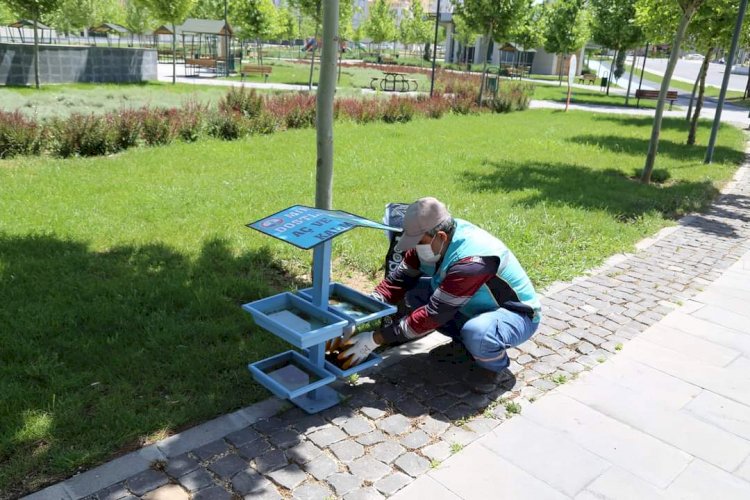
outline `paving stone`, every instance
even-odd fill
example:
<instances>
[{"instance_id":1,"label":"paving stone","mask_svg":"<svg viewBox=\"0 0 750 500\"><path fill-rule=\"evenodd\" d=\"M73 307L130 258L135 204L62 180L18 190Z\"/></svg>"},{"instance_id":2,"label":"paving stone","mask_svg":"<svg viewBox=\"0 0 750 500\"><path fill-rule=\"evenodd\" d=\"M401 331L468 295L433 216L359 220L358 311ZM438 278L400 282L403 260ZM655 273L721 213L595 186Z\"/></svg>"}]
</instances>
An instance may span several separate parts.
<instances>
[{"instance_id":1,"label":"paving stone","mask_svg":"<svg viewBox=\"0 0 750 500\"><path fill-rule=\"evenodd\" d=\"M580 372L584 371L585 367L581 364L577 362L573 361L573 362L564 363L559 367L569 373L574 374L580 373Z\"/></svg>"},{"instance_id":2,"label":"paving stone","mask_svg":"<svg viewBox=\"0 0 750 500\"><path fill-rule=\"evenodd\" d=\"M301 442L301 437L298 432L286 429L282 429L269 435L268 439L271 444L277 447L284 449L297 445Z\"/></svg>"},{"instance_id":3,"label":"paving stone","mask_svg":"<svg viewBox=\"0 0 750 500\"><path fill-rule=\"evenodd\" d=\"M386 415L386 410L387 408L384 402L378 401L367 405L363 405L360 410L364 415L374 420L380 419L382 417Z\"/></svg>"},{"instance_id":4,"label":"paving stone","mask_svg":"<svg viewBox=\"0 0 750 500\"><path fill-rule=\"evenodd\" d=\"M229 447L226 442L220 439L207 444L196 449L191 452L194 455L201 461L207 461L214 457L230 451Z\"/></svg>"},{"instance_id":5,"label":"paving stone","mask_svg":"<svg viewBox=\"0 0 750 500\"><path fill-rule=\"evenodd\" d=\"M355 441L365 446L369 446L384 441L388 438L380 430L376 430L371 432L357 437Z\"/></svg>"},{"instance_id":6,"label":"paving stone","mask_svg":"<svg viewBox=\"0 0 750 500\"><path fill-rule=\"evenodd\" d=\"M480 411L485 409L490 403L490 399L486 395L480 394L472 394L462 399L463 402L474 410Z\"/></svg>"},{"instance_id":7,"label":"paving stone","mask_svg":"<svg viewBox=\"0 0 750 500\"><path fill-rule=\"evenodd\" d=\"M452 444L455 443L465 446L472 442L479 437L476 433L472 431L467 429L463 429L455 426L451 426L443 435L441 438L442 439Z\"/></svg>"},{"instance_id":8,"label":"paving stone","mask_svg":"<svg viewBox=\"0 0 750 500\"><path fill-rule=\"evenodd\" d=\"M189 454L185 453L168 460L164 471L171 477L177 478L195 470L199 467L199 463L188 455Z\"/></svg>"},{"instance_id":9,"label":"paving stone","mask_svg":"<svg viewBox=\"0 0 750 500\"><path fill-rule=\"evenodd\" d=\"M144 500L189 500L189 496L185 490L178 486L173 484L168 484L148 493L141 498Z\"/></svg>"},{"instance_id":10,"label":"paving stone","mask_svg":"<svg viewBox=\"0 0 750 500\"><path fill-rule=\"evenodd\" d=\"M249 464L238 456L234 454L231 454L221 458L209 466L208 468L218 476L226 480L230 478L238 472L247 468Z\"/></svg>"},{"instance_id":11,"label":"paving stone","mask_svg":"<svg viewBox=\"0 0 750 500\"><path fill-rule=\"evenodd\" d=\"M255 458L255 466L258 471L264 474L283 467L287 465L288 461L283 450L274 449L260 456Z\"/></svg>"},{"instance_id":12,"label":"paving stone","mask_svg":"<svg viewBox=\"0 0 750 500\"><path fill-rule=\"evenodd\" d=\"M330 427L328 428L322 429L308 435L308 439L316 445L322 448L324 448L336 442L346 439L346 435L339 427Z\"/></svg>"},{"instance_id":13,"label":"paving stone","mask_svg":"<svg viewBox=\"0 0 750 500\"><path fill-rule=\"evenodd\" d=\"M305 484L295 489L293 493L293 499L298 500L323 500L331 497L331 492L329 489L317 484Z\"/></svg>"},{"instance_id":14,"label":"paving stone","mask_svg":"<svg viewBox=\"0 0 750 500\"><path fill-rule=\"evenodd\" d=\"M334 460L322 453L321 455L304 465L303 468L315 478L322 481L332 474L338 472L338 466Z\"/></svg>"},{"instance_id":15,"label":"paving stone","mask_svg":"<svg viewBox=\"0 0 750 500\"><path fill-rule=\"evenodd\" d=\"M420 416L429 413L428 408L416 400L412 398L406 398L396 403L396 408L403 414L412 418Z\"/></svg>"},{"instance_id":16,"label":"paving stone","mask_svg":"<svg viewBox=\"0 0 750 500\"><path fill-rule=\"evenodd\" d=\"M378 444L372 447L369 452L370 455L377 460L386 464L390 464L407 450L397 442L389 440Z\"/></svg>"},{"instance_id":17,"label":"paving stone","mask_svg":"<svg viewBox=\"0 0 750 500\"><path fill-rule=\"evenodd\" d=\"M321 416L335 426L338 427L342 426L347 420L353 416L353 411L345 406L340 405L336 405L320 413Z\"/></svg>"},{"instance_id":18,"label":"paving stone","mask_svg":"<svg viewBox=\"0 0 750 500\"><path fill-rule=\"evenodd\" d=\"M127 487L134 495L141 496L146 493L166 484L169 482L168 476L162 472L151 469L148 469L128 479L126 482Z\"/></svg>"},{"instance_id":19,"label":"paving stone","mask_svg":"<svg viewBox=\"0 0 750 500\"><path fill-rule=\"evenodd\" d=\"M431 461L436 461L440 462L448 458L452 453L450 444L442 440L430 445L422 448L421 453Z\"/></svg>"},{"instance_id":20,"label":"paving stone","mask_svg":"<svg viewBox=\"0 0 750 500\"><path fill-rule=\"evenodd\" d=\"M330 426L330 424L318 414L312 414L314 415L309 415L293 423L294 428L304 434L309 434Z\"/></svg>"},{"instance_id":21,"label":"paving stone","mask_svg":"<svg viewBox=\"0 0 750 500\"><path fill-rule=\"evenodd\" d=\"M419 422L418 427L427 433L432 436L438 436L447 430L450 426L450 422L438 419L432 416L426 416Z\"/></svg>"},{"instance_id":22,"label":"paving stone","mask_svg":"<svg viewBox=\"0 0 750 500\"><path fill-rule=\"evenodd\" d=\"M520 391L520 397L531 401L532 400L537 398L544 393L543 391L533 386L524 386Z\"/></svg>"},{"instance_id":23,"label":"paving stone","mask_svg":"<svg viewBox=\"0 0 750 500\"><path fill-rule=\"evenodd\" d=\"M532 386L542 391L548 391L553 389L557 387L557 384L547 379L538 379L532 382Z\"/></svg>"},{"instance_id":24,"label":"paving stone","mask_svg":"<svg viewBox=\"0 0 750 500\"><path fill-rule=\"evenodd\" d=\"M365 487L353 491L347 494L344 498L344 500L378 500L384 498L377 490L372 487Z\"/></svg>"},{"instance_id":25,"label":"paving stone","mask_svg":"<svg viewBox=\"0 0 750 500\"><path fill-rule=\"evenodd\" d=\"M237 474L232 478L231 482L233 490L240 495L245 495L258 494L269 490L276 491L275 488L268 479L252 469L246 469L246 470Z\"/></svg>"},{"instance_id":26,"label":"paving stone","mask_svg":"<svg viewBox=\"0 0 750 500\"><path fill-rule=\"evenodd\" d=\"M400 472L396 472L376 482L373 486L379 491L385 495L390 496L394 494L413 480L410 477Z\"/></svg>"},{"instance_id":27,"label":"paving stone","mask_svg":"<svg viewBox=\"0 0 750 500\"><path fill-rule=\"evenodd\" d=\"M200 468L183 476L178 479L179 483L190 492L194 492L213 484L213 479L206 469L200 466Z\"/></svg>"},{"instance_id":28,"label":"paving stone","mask_svg":"<svg viewBox=\"0 0 750 500\"><path fill-rule=\"evenodd\" d=\"M232 495L223 488L219 486L215 485L208 488L198 491L192 495L193 500L232 500Z\"/></svg>"},{"instance_id":29,"label":"paving stone","mask_svg":"<svg viewBox=\"0 0 750 500\"><path fill-rule=\"evenodd\" d=\"M101 500L118 500L125 497L129 495L129 492L126 487L125 483L118 483L108 487L101 490L97 492L93 495L96 499Z\"/></svg>"},{"instance_id":30,"label":"paving stone","mask_svg":"<svg viewBox=\"0 0 750 500\"><path fill-rule=\"evenodd\" d=\"M373 429L369 422L364 418L356 416L355 417L349 418L342 427L345 432L351 436L358 436L372 431Z\"/></svg>"},{"instance_id":31,"label":"paving stone","mask_svg":"<svg viewBox=\"0 0 750 500\"><path fill-rule=\"evenodd\" d=\"M362 485L362 480L351 474L347 473L334 473L325 480L333 489L336 495L340 497L358 488Z\"/></svg>"},{"instance_id":32,"label":"paving stone","mask_svg":"<svg viewBox=\"0 0 750 500\"><path fill-rule=\"evenodd\" d=\"M543 375L547 375L553 373L556 369L556 367L548 363L544 362L538 362L533 364L531 368L535 371Z\"/></svg>"},{"instance_id":33,"label":"paving stone","mask_svg":"<svg viewBox=\"0 0 750 500\"><path fill-rule=\"evenodd\" d=\"M286 427L286 422L280 418L276 416L270 418L257 421L254 425L255 430L268 435Z\"/></svg>"},{"instance_id":34,"label":"paving stone","mask_svg":"<svg viewBox=\"0 0 750 500\"><path fill-rule=\"evenodd\" d=\"M430 462L426 459L413 452L409 452L399 457L395 462L396 466L410 476L416 477L430 469Z\"/></svg>"},{"instance_id":35,"label":"paving stone","mask_svg":"<svg viewBox=\"0 0 750 500\"><path fill-rule=\"evenodd\" d=\"M522 354L522 355L518 357L515 361L521 365L524 365L534 360L534 358L528 354Z\"/></svg>"},{"instance_id":36,"label":"paving stone","mask_svg":"<svg viewBox=\"0 0 750 500\"><path fill-rule=\"evenodd\" d=\"M428 403L430 407L439 412L444 413L454 405L458 402L454 396L445 395L430 400Z\"/></svg>"},{"instance_id":37,"label":"paving stone","mask_svg":"<svg viewBox=\"0 0 750 500\"><path fill-rule=\"evenodd\" d=\"M369 456L364 457L356 460L349 465L349 469L352 474L366 481L375 482L391 472L391 468L379 461Z\"/></svg>"},{"instance_id":38,"label":"paving stone","mask_svg":"<svg viewBox=\"0 0 750 500\"><path fill-rule=\"evenodd\" d=\"M348 463L364 455L364 447L360 444L352 440L347 440L345 441L341 441L330 446L331 451L341 462Z\"/></svg>"},{"instance_id":39,"label":"paving stone","mask_svg":"<svg viewBox=\"0 0 750 500\"><path fill-rule=\"evenodd\" d=\"M470 388L462 382L454 382L447 385L443 388L447 394L456 398L462 398L468 396L471 392Z\"/></svg>"},{"instance_id":40,"label":"paving stone","mask_svg":"<svg viewBox=\"0 0 750 500\"><path fill-rule=\"evenodd\" d=\"M498 421L494 419L483 417L478 417L473 419L466 423L464 427L480 435L485 434L489 432L500 424Z\"/></svg>"},{"instance_id":41,"label":"paving stone","mask_svg":"<svg viewBox=\"0 0 750 500\"><path fill-rule=\"evenodd\" d=\"M287 456L290 460L299 464L304 464L318 457L322 452L320 448L309 442L305 441L291 448L286 451Z\"/></svg>"},{"instance_id":42,"label":"paving stone","mask_svg":"<svg viewBox=\"0 0 750 500\"><path fill-rule=\"evenodd\" d=\"M411 427L411 421L402 415L396 414L384 419L377 424L380 429L390 435L399 435L408 431Z\"/></svg>"},{"instance_id":43,"label":"paving stone","mask_svg":"<svg viewBox=\"0 0 750 500\"><path fill-rule=\"evenodd\" d=\"M430 437L427 433L423 431L418 429L410 433L405 436L400 440L400 444L410 450L415 450L420 448L430 442Z\"/></svg>"},{"instance_id":44,"label":"paving stone","mask_svg":"<svg viewBox=\"0 0 750 500\"><path fill-rule=\"evenodd\" d=\"M381 383L375 386L375 391L383 397L386 401L396 402L409 396L406 391L398 385L393 385L389 383Z\"/></svg>"},{"instance_id":45,"label":"paving stone","mask_svg":"<svg viewBox=\"0 0 750 500\"><path fill-rule=\"evenodd\" d=\"M448 409L445 413L446 417L453 421L462 420L471 416L475 413L475 410L469 406L463 403L460 403Z\"/></svg>"},{"instance_id":46,"label":"paving stone","mask_svg":"<svg viewBox=\"0 0 750 500\"><path fill-rule=\"evenodd\" d=\"M257 439L261 437L257 431L251 427L247 427L247 428L236 431L226 436L226 440L234 446L238 448Z\"/></svg>"},{"instance_id":47,"label":"paving stone","mask_svg":"<svg viewBox=\"0 0 750 500\"><path fill-rule=\"evenodd\" d=\"M698 498L745 499L750 498L750 484L719 468L696 458L685 470L667 489L666 494L667 498Z\"/></svg>"},{"instance_id":48,"label":"paving stone","mask_svg":"<svg viewBox=\"0 0 750 500\"><path fill-rule=\"evenodd\" d=\"M307 475L295 464L291 464L281 469L275 471L268 474L268 477L278 484L288 489L292 490L307 479Z\"/></svg>"},{"instance_id":49,"label":"paving stone","mask_svg":"<svg viewBox=\"0 0 750 500\"><path fill-rule=\"evenodd\" d=\"M271 450L272 448L269 443L262 439L258 439L242 446L237 450L239 455L243 457L248 460L252 460L261 455Z\"/></svg>"}]
</instances>

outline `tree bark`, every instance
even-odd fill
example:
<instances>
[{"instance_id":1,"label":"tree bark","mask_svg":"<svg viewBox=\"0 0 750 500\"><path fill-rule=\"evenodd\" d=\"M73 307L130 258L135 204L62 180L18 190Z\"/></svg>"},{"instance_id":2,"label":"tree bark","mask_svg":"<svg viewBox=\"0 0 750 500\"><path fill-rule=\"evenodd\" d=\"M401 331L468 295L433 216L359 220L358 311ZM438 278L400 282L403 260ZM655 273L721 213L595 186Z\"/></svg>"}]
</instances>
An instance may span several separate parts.
<instances>
[{"instance_id":1,"label":"tree bark","mask_svg":"<svg viewBox=\"0 0 750 500\"><path fill-rule=\"evenodd\" d=\"M315 64L315 56L317 48L317 43L319 26L317 23L314 35L314 44L312 53L310 69L309 75L308 90L312 90L313 77Z\"/></svg>"},{"instance_id":2,"label":"tree bark","mask_svg":"<svg viewBox=\"0 0 750 500\"><path fill-rule=\"evenodd\" d=\"M628 106L629 100L629 96L631 88L634 73L636 69L636 63L637 47L633 49L634 52L632 61L630 74L629 78L627 91L626 93L625 106Z\"/></svg>"},{"instance_id":3,"label":"tree bark","mask_svg":"<svg viewBox=\"0 0 750 500\"><path fill-rule=\"evenodd\" d=\"M36 90L40 88L39 57L39 51L38 28L38 24L39 14L37 13L34 18L34 66L35 86Z\"/></svg>"},{"instance_id":4,"label":"tree bark","mask_svg":"<svg viewBox=\"0 0 750 500\"><path fill-rule=\"evenodd\" d=\"M323 209L332 209L333 169L333 119L336 70L336 52L339 40L338 33L338 22L339 0L326 0L323 12L324 17L323 30L323 44L321 61L320 80L317 96L316 106L317 136L317 155L315 207Z\"/></svg>"},{"instance_id":5,"label":"tree bark","mask_svg":"<svg viewBox=\"0 0 750 500\"><path fill-rule=\"evenodd\" d=\"M172 35L173 33L172 42L173 67L173 71L172 80L173 86L176 82L176 36L177 38L176 30L176 26L174 22L172 22Z\"/></svg>"},{"instance_id":6,"label":"tree bark","mask_svg":"<svg viewBox=\"0 0 750 500\"><path fill-rule=\"evenodd\" d=\"M487 46L485 50L485 54L480 82L479 105L482 106L484 102L482 102L486 76L486 72L488 64L488 59L491 57L489 53L491 46L491 35L489 32L486 36L487 40L486 42Z\"/></svg>"},{"instance_id":7,"label":"tree bark","mask_svg":"<svg viewBox=\"0 0 750 500\"><path fill-rule=\"evenodd\" d=\"M606 91L606 95L609 95L610 85L611 85L614 74L614 73L616 62L618 55L620 49L615 49L615 53L612 61L609 73L609 77L607 83Z\"/></svg>"},{"instance_id":8,"label":"tree bark","mask_svg":"<svg viewBox=\"0 0 750 500\"><path fill-rule=\"evenodd\" d=\"M679 55L680 46L684 37L687 27L696 9L695 5L691 5L682 15L675 37L671 46L670 56L666 70L661 85L653 122L652 132L650 140L645 164L641 177L641 182L649 185L654 167L656 158L666 98L670 83Z\"/></svg>"},{"instance_id":9,"label":"tree bark","mask_svg":"<svg viewBox=\"0 0 750 500\"><path fill-rule=\"evenodd\" d=\"M695 97L701 76L701 72L699 69L699 73L697 76L692 89L689 105L686 117L686 121L691 121L693 110L693 106Z\"/></svg>"},{"instance_id":10,"label":"tree bark","mask_svg":"<svg viewBox=\"0 0 750 500\"><path fill-rule=\"evenodd\" d=\"M698 97L692 119L687 141L687 145L695 145L697 125L703 105L705 90L705 83L709 61L713 52L714 48L709 48L706 53L703 63L700 69L699 76L700 79Z\"/></svg>"}]
</instances>

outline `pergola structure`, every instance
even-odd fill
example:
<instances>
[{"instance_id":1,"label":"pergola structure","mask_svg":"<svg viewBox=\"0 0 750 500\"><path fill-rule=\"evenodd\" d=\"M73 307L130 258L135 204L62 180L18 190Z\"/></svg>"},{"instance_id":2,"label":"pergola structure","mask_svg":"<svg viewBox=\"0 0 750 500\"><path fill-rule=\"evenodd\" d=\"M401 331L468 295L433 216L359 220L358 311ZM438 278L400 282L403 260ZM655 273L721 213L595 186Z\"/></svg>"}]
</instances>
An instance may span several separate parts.
<instances>
[{"instance_id":1,"label":"pergola structure","mask_svg":"<svg viewBox=\"0 0 750 500\"><path fill-rule=\"evenodd\" d=\"M154 31L153 35L168 35L180 37L182 41L182 45L186 59L209 59L223 61L229 44L234 33L230 25L222 20L215 20L195 19L191 18L186 20L184 24L177 26L174 34L171 25L162 25Z\"/></svg>"},{"instance_id":2,"label":"pergola structure","mask_svg":"<svg viewBox=\"0 0 750 500\"><path fill-rule=\"evenodd\" d=\"M99 25L89 28L88 32L95 37L106 37L109 45L110 43L110 37L114 34L117 38L117 46L120 47L120 40L124 37L132 34L128 29L118 24L112 23L103 23Z\"/></svg>"},{"instance_id":3,"label":"pergola structure","mask_svg":"<svg viewBox=\"0 0 750 500\"><path fill-rule=\"evenodd\" d=\"M34 29L34 21L26 19L21 19L7 26L10 28L16 28L18 32L21 43L26 43L24 32L24 29ZM39 22L37 24L37 28L39 31L40 41L43 41L44 34L45 29L49 35L50 41L52 36L52 28ZM12 38L12 32L9 30L8 34L10 34Z\"/></svg>"}]
</instances>

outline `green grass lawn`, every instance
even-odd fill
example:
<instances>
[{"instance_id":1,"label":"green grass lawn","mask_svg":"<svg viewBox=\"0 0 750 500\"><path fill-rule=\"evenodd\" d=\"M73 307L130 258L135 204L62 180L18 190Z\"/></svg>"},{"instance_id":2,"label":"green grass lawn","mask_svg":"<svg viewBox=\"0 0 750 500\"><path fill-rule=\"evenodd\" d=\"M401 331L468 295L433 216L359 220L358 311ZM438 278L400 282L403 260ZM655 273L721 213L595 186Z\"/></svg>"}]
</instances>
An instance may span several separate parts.
<instances>
[{"instance_id":1,"label":"green grass lawn","mask_svg":"<svg viewBox=\"0 0 750 500\"><path fill-rule=\"evenodd\" d=\"M150 82L139 84L79 84L43 85L40 90L28 87L7 87L0 91L0 109L8 111L19 110L28 115L34 115L44 118L55 116L66 116L72 113L102 113L114 111L124 108L139 108L144 106L165 107L178 107L187 101L216 103L227 91L226 87L201 85Z\"/></svg>"},{"instance_id":2,"label":"green grass lawn","mask_svg":"<svg viewBox=\"0 0 750 500\"><path fill-rule=\"evenodd\" d=\"M614 93L608 96L605 92L598 90L598 87L591 90L574 87L572 91L571 104L587 104L617 106L625 106L625 96ZM555 101L565 103L567 96L567 86L565 83L561 86L555 85L535 84L534 99ZM656 101L643 100L639 103L641 108L655 108ZM632 94L629 103L629 107L635 107L636 101ZM679 109L679 107L675 107L672 109Z\"/></svg>"},{"instance_id":3,"label":"green grass lawn","mask_svg":"<svg viewBox=\"0 0 750 500\"><path fill-rule=\"evenodd\" d=\"M232 142L208 141L157 148L138 148L112 157L81 159L17 158L0 162L0 388L0 497L13 497L194 424L263 399L269 394L252 381L245 364L285 350L286 344L258 328L240 307L243 303L304 284L312 255L246 229L245 224L293 204L313 204L315 168L315 130L297 130ZM379 220L387 202L409 202L426 194L442 198L456 216L473 221L503 239L513 249L539 288L558 280L569 280L671 223L674 216L703 208L743 159L743 133L723 126L713 166L703 165L704 147L685 147L686 122L665 119L657 166L672 176L662 185L642 185L630 179L643 164L651 126L651 118L537 110L503 115L454 116L399 125L337 123L334 207ZM339 279L356 279L364 292L379 275L387 244L382 231L359 229L335 239L334 272ZM705 143L710 125L702 122L697 140Z\"/></svg>"}]
</instances>

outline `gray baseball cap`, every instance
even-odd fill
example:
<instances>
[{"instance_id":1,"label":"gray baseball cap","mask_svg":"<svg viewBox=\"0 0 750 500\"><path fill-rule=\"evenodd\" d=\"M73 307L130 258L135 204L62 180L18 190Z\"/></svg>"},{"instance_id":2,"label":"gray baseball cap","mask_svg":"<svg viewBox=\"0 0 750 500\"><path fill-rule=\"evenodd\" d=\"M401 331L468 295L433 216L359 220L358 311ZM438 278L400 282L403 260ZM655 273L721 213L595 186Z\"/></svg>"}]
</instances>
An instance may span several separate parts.
<instances>
[{"instance_id":1,"label":"gray baseball cap","mask_svg":"<svg viewBox=\"0 0 750 500\"><path fill-rule=\"evenodd\" d=\"M410 205L406 210L403 221L403 232L395 248L396 251L403 252L416 247L416 246L424 235L451 217L445 205L434 197L426 197L418 200Z\"/></svg>"}]
</instances>

